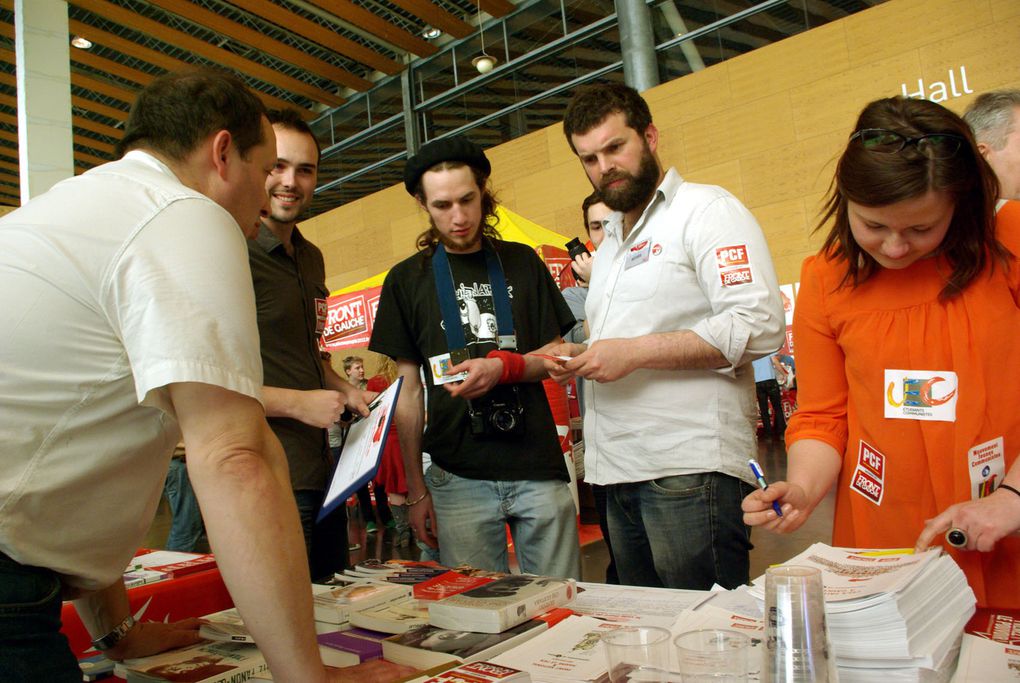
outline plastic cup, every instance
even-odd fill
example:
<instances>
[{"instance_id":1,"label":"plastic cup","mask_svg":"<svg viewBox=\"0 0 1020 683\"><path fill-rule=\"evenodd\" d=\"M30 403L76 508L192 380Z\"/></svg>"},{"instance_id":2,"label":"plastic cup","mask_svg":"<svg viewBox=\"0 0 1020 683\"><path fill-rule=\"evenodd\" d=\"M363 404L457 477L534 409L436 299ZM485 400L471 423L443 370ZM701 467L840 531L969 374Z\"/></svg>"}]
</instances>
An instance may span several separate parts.
<instances>
[{"instance_id":1,"label":"plastic cup","mask_svg":"<svg viewBox=\"0 0 1020 683\"><path fill-rule=\"evenodd\" d=\"M745 634L730 630L720 629L702 629L682 633L674 639L679 665L679 670L683 677L683 683L743 683L747 681L748 669L748 655L751 645L750 638Z\"/></svg>"},{"instance_id":2,"label":"plastic cup","mask_svg":"<svg viewBox=\"0 0 1020 683\"><path fill-rule=\"evenodd\" d=\"M812 567L796 566L780 566L767 569L765 589L765 642L762 680L768 683L823 683L829 680L829 648L827 635L823 586L820 570Z\"/></svg>"},{"instance_id":3,"label":"plastic cup","mask_svg":"<svg viewBox=\"0 0 1020 683\"><path fill-rule=\"evenodd\" d=\"M607 653L609 678L611 683L649 682L662 683L670 681L669 670L669 652L670 632L664 628L648 626L634 626L621 628L606 634L602 638Z\"/></svg>"}]
</instances>

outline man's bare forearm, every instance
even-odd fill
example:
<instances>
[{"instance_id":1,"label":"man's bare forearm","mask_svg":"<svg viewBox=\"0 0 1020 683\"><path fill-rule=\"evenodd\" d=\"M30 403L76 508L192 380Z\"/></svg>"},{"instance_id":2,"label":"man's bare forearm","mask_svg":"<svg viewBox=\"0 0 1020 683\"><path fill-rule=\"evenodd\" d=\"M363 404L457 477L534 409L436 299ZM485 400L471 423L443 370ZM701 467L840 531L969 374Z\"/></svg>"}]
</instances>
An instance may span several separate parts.
<instances>
[{"instance_id":1,"label":"man's bare forearm","mask_svg":"<svg viewBox=\"0 0 1020 683\"><path fill-rule=\"evenodd\" d=\"M185 384L171 386L172 398L180 419L188 455L188 471L202 510L210 541L230 594L275 674L283 680L322 681L325 676L315 639L309 576L300 524L282 447L262 417L260 406L252 399L212 387Z\"/></svg>"},{"instance_id":2,"label":"man's bare forearm","mask_svg":"<svg viewBox=\"0 0 1020 683\"><path fill-rule=\"evenodd\" d=\"M398 398L395 416L398 436L405 468L405 474L410 495L416 497L421 495L425 490L422 462L422 437L424 425L424 397L422 388L417 376L411 377L404 375L404 381Z\"/></svg>"},{"instance_id":3,"label":"man's bare forearm","mask_svg":"<svg viewBox=\"0 0 1020 683\"><path fill-rule=\"evenodd\" d=\"M650 334L630 340L637 362L637 367L648 369L681 370L706 369L714 369L727 366L729 362L719 350L690 330Z\"/></svg>"}]
</instances>

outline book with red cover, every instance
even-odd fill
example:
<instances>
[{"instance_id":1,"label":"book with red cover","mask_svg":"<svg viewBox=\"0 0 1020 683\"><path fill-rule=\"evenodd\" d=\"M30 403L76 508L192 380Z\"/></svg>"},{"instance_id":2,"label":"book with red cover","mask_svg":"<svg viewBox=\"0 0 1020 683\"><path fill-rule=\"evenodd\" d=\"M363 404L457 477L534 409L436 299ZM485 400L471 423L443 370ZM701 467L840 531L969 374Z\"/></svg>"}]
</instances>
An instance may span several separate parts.
<instances>
[{"instance_id":1,"label":"book with red cover","mask_svg":"<svg viewBox=\"0 0 1020 683\"><path fill-rule=\"evenodd\" d=\"M1020 609L988 608L978 608L964 629L966 633L1005 644L1020 646Z\"/></svg>"},{"instance_id":2,"label":"book with red cover","mask_svg":"<svg viewBox=\"0 0 1020 683\"><path fill-rule=\"evenodd\" d=\"M166 573L173 577L178 577L216 567L216 561L214 555L210 553L200 554L175 551L142 549L132 560L128 570L143 569Z\"/></svg>"},{"instance_id":3,"label":"book with red cover","mask_svg":"<svg viewBox=\"0 0 1020 683\"><path fill-rule=\"evenodd\" d=\"M478 587L492 582L494 578L483 576L470 576L455 570L450 570L440 575L417 584L413 586L413 597L418 600L437 601Z\"/></svg>"}]
</instances>

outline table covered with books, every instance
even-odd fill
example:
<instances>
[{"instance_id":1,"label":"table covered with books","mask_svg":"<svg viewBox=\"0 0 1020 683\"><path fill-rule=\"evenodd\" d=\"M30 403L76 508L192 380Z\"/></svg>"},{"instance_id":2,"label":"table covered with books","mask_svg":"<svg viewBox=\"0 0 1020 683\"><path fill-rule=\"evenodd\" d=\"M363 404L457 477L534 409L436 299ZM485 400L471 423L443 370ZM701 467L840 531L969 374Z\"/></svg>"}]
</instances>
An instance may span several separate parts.
<instances>
[{"instance_id":1,"label":"table covered with books","mask_svg":"<svg viewBox=\"0 0 1020 683\"><path fill-rule=\"evenodd\" d=\"M763 621L763 577L738 590L690 591L583 583L545 577L494 574L463 567L448 569L431 564L393 560L362 562L327 585L313 585L316 624L323 661L331 666L348 666L379 657L420 670L412 679L415 683L465 681L540 682L609 681L603 637L614 630L636 625L661 627L675 635L699 629L726 629L748 635L751 643L747 680L759 680L769 637ZM849 550L816 544L784 564L819 567L823 575L830 681L1020 681L1020 612L975 609L975 598L954 560L937 549L922 553ZM235 609L210 614L201 634L210 640L192 647L125 663L119 670L128 682L171 680L175 666L206 667L208 676L188 675L191 682L273 679ZM652 680L682 680L678 675ZM675 655L670 671L677 671Z\"/></svg>"}]
</instances>

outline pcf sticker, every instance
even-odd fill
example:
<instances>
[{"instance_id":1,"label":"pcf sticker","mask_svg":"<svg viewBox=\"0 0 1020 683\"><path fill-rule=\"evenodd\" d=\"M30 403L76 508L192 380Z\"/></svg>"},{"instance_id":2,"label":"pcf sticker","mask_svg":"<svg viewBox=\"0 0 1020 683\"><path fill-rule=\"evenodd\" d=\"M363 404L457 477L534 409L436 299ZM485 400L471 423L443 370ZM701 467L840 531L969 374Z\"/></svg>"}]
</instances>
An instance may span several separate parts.
<instances>
[{"instance_id":1,"label":"pcf sticker","mask_svg":"<svg viewBox=\"0 0 1020 683\"><path fill-rule=\"evenodd\" d=\"M884 477L886 456L862 440L860 440L857 465L850 483L850 488L876 505L880 505L884 494Z\"/></svg>"},{"instance_id":2,"label":"pcf sticker","mask_svg":"<svg viewBox=\"0 0 1020 683\"><path fill-rule=\"evenodd\" d=\"M325 328L328 312L328 304L326 299L322 298L314 298L314 304L316 316L316 323L315 336L321 336Z\"/></svg>"}]
</instances>

